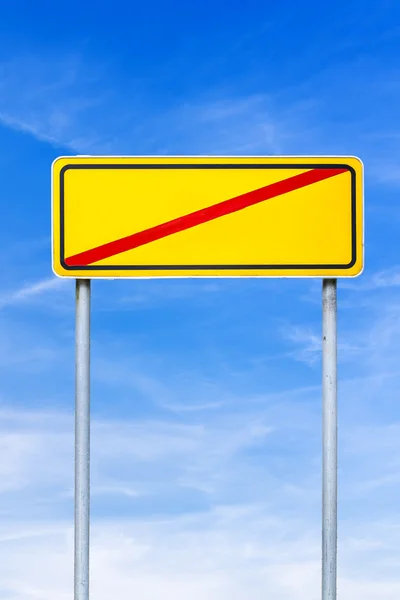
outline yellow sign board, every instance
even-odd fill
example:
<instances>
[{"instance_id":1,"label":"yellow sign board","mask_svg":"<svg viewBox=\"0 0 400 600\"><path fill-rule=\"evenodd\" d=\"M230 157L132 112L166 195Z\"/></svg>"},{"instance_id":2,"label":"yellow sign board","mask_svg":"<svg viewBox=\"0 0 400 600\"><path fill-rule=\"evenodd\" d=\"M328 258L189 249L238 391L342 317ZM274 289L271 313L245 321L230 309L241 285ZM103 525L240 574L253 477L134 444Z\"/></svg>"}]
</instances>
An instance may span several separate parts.
<instances>
[{"instance_id":1,"label":"yellow sign board","mask_svg":"<svg viewBox=\"0 0 400 600\"><path fill-rule=\"evenodd\" d=\"M351 157L96 157L60 157L53 163L52 216L53 236L53 270L58 276L80 278L159 277L200 276L347 277L359 275L363 267L363 170L361 161Z\"/></svg>"}]
</instances>

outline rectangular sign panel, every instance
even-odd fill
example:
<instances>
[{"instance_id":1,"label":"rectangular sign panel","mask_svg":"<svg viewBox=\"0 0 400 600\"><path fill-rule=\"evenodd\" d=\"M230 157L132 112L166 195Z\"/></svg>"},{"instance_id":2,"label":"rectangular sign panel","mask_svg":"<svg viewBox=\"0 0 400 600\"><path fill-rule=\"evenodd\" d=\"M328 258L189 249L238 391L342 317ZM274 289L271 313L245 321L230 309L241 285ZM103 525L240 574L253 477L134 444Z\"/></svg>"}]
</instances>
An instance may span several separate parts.
<instances>
[{"instance_id":1,"label":"rectangular sign panel","mask_svg":"<svg viewBox=\"0 0 400 600\"><path fill-rule=\"evenodd\" d=\"M53 163L52 184L53 270L59 277L90 278L205 276L348 277L359 275L363 267L363 165L357 158L349 157L85 157L61 157Z\"/></svg>"}]
</instances>

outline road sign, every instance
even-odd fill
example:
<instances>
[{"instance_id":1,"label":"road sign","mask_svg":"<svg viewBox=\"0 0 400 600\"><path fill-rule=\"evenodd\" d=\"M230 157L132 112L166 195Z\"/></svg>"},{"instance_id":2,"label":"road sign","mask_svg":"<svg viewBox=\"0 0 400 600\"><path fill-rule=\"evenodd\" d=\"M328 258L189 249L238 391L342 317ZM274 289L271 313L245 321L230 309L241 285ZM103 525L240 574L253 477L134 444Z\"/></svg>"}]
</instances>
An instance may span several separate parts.
<instances>
[{"instance_id":1,"label":"road sign","mask_svg":"<svg viewBox=\"0 0 400 600\"><path fill-rule=\"evenodd\" d=\"M53 269L58 276L78 278L159 277L194 276L347 277L359 275L363 267L363 164L356 158L328 157L60 157L53 164Z\"/></svg>"}]
</instances>

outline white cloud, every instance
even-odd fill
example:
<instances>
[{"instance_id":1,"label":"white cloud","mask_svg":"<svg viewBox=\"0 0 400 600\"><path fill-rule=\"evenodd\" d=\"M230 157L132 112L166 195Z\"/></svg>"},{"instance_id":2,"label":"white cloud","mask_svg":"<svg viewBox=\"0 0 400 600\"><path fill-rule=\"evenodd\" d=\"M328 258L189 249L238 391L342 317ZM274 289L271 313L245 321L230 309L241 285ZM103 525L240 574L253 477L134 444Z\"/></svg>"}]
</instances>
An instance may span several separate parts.
<instances>
[{"instance_id":1,"label":"white cloud","mask_svg":"<svg viewBox=\"0 0 400 600\"><path fill-rule=\"evenodd\" d=\"M5 492L23 492L23 490L32 489L40 491L41 487L62 485L69 476L68 461L72 459L72 419L67 418L62 415L42 412L21 412L4 408L0 411L0 445L1 453L4 458L0 466L0 510L9 510L9 497L4 495Z\"/></svg>"},{"instance_id":2,"label":"white cloud","mask_svg":"<svg viewBox=\"0 0 400 600\"><path fill-rule=\"evenodd\" d=\"M320 597L320 507L318 467L311 481L306 474L311 465L300 449L308 437L303 427L315 428L314 418L304 408L284 427L289 414L294 417L297 400L293 395L291 407L286 392L286 404L278 414L275 408L265 412L259 402L250 404L242 413L230 417L225 413L197 424L149 419L93 420L92 437L93 524L92 539L92 595L99 600L114 594L123 599L138 595L154 600L162 594L166 599L201 598L239 600L249 597L264 598L266 593L282 600L306 600ZM16 410L5 406L0 413L0 431L2 462L1 480L7 483L0 492L0 561L2 565L0 599L18 598L46 599L70 597L72 586L72 532L73 420L71 415L54 412ZM344 600L372 600L377 593L382 600L394 600L399 590L396 561L399 557L393 527L400 527L393 515L389 523L370 520L364 513L360 526L341 519L339 542L339 590ZM398 431L388 435L388 429L371 427L366 431L353 431L344 444L345 453L356 451L365 458L365 448L376 462L370 464L369 472L377 475L398 444ZM356 489L354 466L341 485L341 515L345 514L346 498L363 497L364 488ZM183 510L188 487L200 495L208 494L210 507ZM288 454L273 450L277 440L281 438L288 444ZM106 517L99 513L100 501L107 504ZM150 511L143 507L155 502L157 507ZM294 485L297 480L306 485L304 490ZM122 499L125 503L123 513L119 507Z\"/></svg>"},{"instance_id":3,"label":"white cloud","mask_svg":"<svg viewBox=\"0 0 400 600\"><path fill-rule=\"evenodd\" d=\"M77 130L77 126L85 118L101 103L103 97L96 86L96 78L98 74L98 68L86 69L78 56L71 56L43 60L31 54L22 58L15 58L0 64L0 121L4 126L28 133L37 139L77 151L80 147L87 149L95 140L91 138L90 131L82 139Z\"/></svg>"},{"instance_id":4,"label":"white cloud","mask_svg":"<svg viewBox=\"0 0 400 600\"><path fill-rule=\"evenodd\" d=\"M243 408L208 414L198 422L182 421L180 414L173 418L93 419L92 438L93 529L92 534L92 595L99 600L115 595L123 599L138 596L156 600L162 594L166 599L201 598L239 600L250 597L262 599L267 594L282 600L318 600L320 592L320 466L313 455L319 447L318 434L319 420L305 400L312 390L293 390L278 397L259 399L238 399ZM21 411L4 405L0 413L0 431L2 462L0 500L0 561L2 568L0 599L8 600L66 598L71 596L73 553L72 541L73 415L41 410ZM378 477L398 454L398 426L345 427L342 437L341 496L339 548L339 591L344 600L394 600L399 592L397 531L400 527L395 510L379 520L363 509L354 521L347 517L348 507L379 491L367 477ZM383 483L395 497L400 483L393 479ZM207 501L184 508L193 493ZM353 391L342 387L341 401L346 404ZM307 444L314 435L311 456ZM360 380L356 386L364 400ZM364 389L371 387L366 379ZM367 462L368 469L359 468Z\"/></svg>"},{"instance_id":5,"label":"white cloud","mask_svg":"<svg viewBox=\"0 0 400 600\"><path fill-rule=\"evenodd\" d=\"M266 593L282 600L318 600L320 592L320 392L319 385L264 394L250 391L226 392L227 382L222 379L214 388L195 381L187 410L183 410L187 388L158 381L151 363L143 370L132 355L133 342L125 339L115 348L106 343L107 360L99 337L94 345L94 412L92 432L93 538L92 561L92 589L94 598L144 596L148 598L198 598L223 599L264 598ZM399 592L398 563L400 559L395 540L398 530L397 508L386 503L379 513L384 498L397 498L400 483L398 478L399 432L389 407L397 406L399 306L392 300L383 311L369 312L359 324L348 323L349 365L357 363L364 373L340 379L340 429L341 451L340 476L339 591L344 600L394 600ZM17 409L8 400L0 412L0 528L1 600L66 598L71 596L72 562L73 418L71 412ZM125 385L135 397L139 389L147 396L146 413L124 415L105 407L105 400L117 398ZM295 329L291 341L309 359L320 354L319 337L312 327ZM40 391L29 388L28 402L38 402ZM46 290L47 283L33 287L39 293ZM358 338L360 345L354 355L352 341ZM289 374L291 363L283 364Z\"/></svg>"},{"instance_id":6,"label":"white cloud","mask_svg":"<svg viewBox=\"0 0 400 600\"><path fill-rule=\"evenodd\" d=\"M7 127L28 133L38 139L77 153L94 154L192 154L223 154L282 153L293 138L299 136L299 122L306 112L303 105L293 104L286 110L267 94L243 94L221 89L209 90L195 99L177 97L174 103L168 106L148 108L155 102L149 102L145 81L118 82L105 68L86 64L77 56L66 56L53 59L31 56L17 58L0 64L0 123Z\"/></svg>"},{"instance_id":7,"label":"white cloud","mask_svg":"<svg viewBox=\"0 0 400 600\"><path fill-rule=\"evenodd\" d=\"M317 600L320 596L320 549L318 530L299 520L272 517L265 506L240 506L227 509L222 507L187 517L146 520L126 520L119 518L109 521L96 522L92 531L92 549L91 594L98 600L117 596L123 600L133 597L155 600L162 596L168 600L199 599L222 600L241 600L250 597L261 600L265 595L282 600ZM1 598L33 599L68 598L72 591L72 530L65 522L51 522L34 525L28 522L3 528L0 555L2 566ZM394 547L390 556L376 566L376 546L361 539L348 539L340 548L342 568L339 572L339 594L345 600L395 600L400 590L400 583L397 572L398 548ZM382 522L379 531L390 535L381 541L385 549L393 537ZM349 570L357 565L363 576L349 576ZM14 552L18 552L19 561L13 560ZM381 577L379 571L386 572L386 578Z\"/></svg>"},{"instance_id":8,"label":"white cloud","mask_svg":"<svg viewBox=\"0 0 400 600\"><path fill-rule=\"evenodd\" d=\"M173 412L179 413L192 412L207 411L215 409L219 409L225 405L225 402L221 401L217 401L213 402L207 402L199 404L193 404L189 403L181 404L167 404L161 405L165 408Z\"/></svg>"},{"instance_id":9,"label":"white cloud","mask_svg":"<svg viewBox=\"0 0 400 600\"><path fill-rule=\"evenodd\" d=\"M95 493L129 496L152 495L161 493L172 494L184 501L189 487L225 496L224 488L227 480L233 481L237 478L235 468L245 476L245 460L243 455L246 451L262 447L271 432L271 427L264 425L265 417L261 414L247 417L222 418L214 424L201 424L179 423L179 419L164 421L154 419L100 421L95 419L92 424L92 478ZM18 499L25 505L25 494L29 492L29 500L35 511L39 510L44 490L53 489L52 494L67 496L72 485L73 417L63 413L38 411L34 412L15 411L5 408L0 413L0 447L3 458L0 469L0 492L0 511L9 510Z\"/></svg>"},{"instance_id":10,"label":"white cloud","mask_svg":"<svg viewBox=\"0 0 400 600\"><path fill-rule=\"evenodd\" d=\"M320 332L315 331L310 328L294 325L287 325L283 331L284 337L295 346L295 350L288 354L297 360L311 366L321 361L322 344ZM355 336L354 343L340 341L345 336L339 337L338 350L340 361L348 361L361 353L362 347Z\"/></svg>"},{"instance_id":11,"label":"white cloud","mask_svg":"<svg viewBox=\"0 0 400 600\"><path fill-rule=\"evenodd\" d=\"M362 291L384 290L388 288L395 288L400 286L400 268L394 265L391 269L378 272L373 274L368 277L363 277L361 281L354 282L348 281L343 282L340 286L344 289Z\"/></svg>"},{"instance_id":12,"label":"white cloud","mask_svg":"<svg viewBox=\"0 0 400 600\"><path fill-rule=\"evenodd\" d=\"M58 290L64 287L68 284L68 280L52 277L35 282L24 286L18 289L8 293L3 293L0 297L0 308L26 301L34 297L40 296L50 291Z\"/></svg>"},{"instance_id":13,"label":"white cloud","mask_svg":"<svg viewBox=\"0 0 400 600\"><path fill-rule=\"evenodd\" d=\"M297 348L293 355L296 359L304 362L310 365L320 361L322 347L321 336L314 332L309 328L305 328L300 326L288 325L283 331L284 337L298 347Z\"/></svg>"}]
</instances>

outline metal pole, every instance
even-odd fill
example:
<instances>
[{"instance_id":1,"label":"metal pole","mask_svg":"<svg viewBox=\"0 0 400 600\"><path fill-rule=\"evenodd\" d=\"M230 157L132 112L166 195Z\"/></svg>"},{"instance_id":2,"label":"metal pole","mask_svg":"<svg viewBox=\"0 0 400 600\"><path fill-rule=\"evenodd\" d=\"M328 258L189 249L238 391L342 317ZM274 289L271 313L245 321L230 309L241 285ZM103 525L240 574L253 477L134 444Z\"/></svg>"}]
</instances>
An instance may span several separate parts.
<instances>
[{"instance_id":1,"label":"metal pole","mask_svg":"<svg viewBox=\"0 0 400 600\"><path fill-rule=\"evenodd\" d=\"M322 384L323 402L323 494L322 537L322 600L336 600L337 568L337 279L324 279L322 293L323 314L322 335L322 372L323 380Z\"/></svg>"},{"instance_id":2,"label":"metal pole","mask_svg":"<svg viewBox=\"0 0 400 600\"><path fill-rule=\"evenodd\" d=\"M89 539L90 517L90 280L82 280L76 279L76 368L75 391L75 544L74 567L74 600L89 600Z\"/></svg>"}]
</instances>

